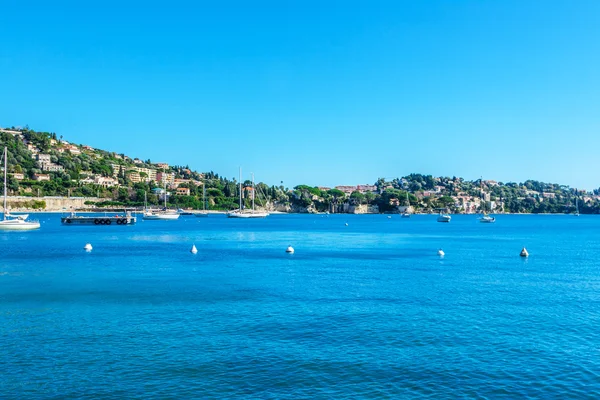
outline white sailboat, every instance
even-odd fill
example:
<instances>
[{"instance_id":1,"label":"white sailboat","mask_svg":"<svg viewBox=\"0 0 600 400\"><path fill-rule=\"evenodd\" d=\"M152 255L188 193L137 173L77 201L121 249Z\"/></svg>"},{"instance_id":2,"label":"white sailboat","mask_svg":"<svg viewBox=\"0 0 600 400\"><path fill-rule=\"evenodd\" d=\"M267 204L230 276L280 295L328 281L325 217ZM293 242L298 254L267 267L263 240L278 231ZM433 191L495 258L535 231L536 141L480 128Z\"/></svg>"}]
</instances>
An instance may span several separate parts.
<instances>
[{"instance_id":1,"label":"white sailboat","mask_svg":"<svg viewBox=\"0 0 600 400\"><path fill-rule=\"evenodd\" d=\"M481 202L482 216L478 220L482 223L494 223L495 221L495 217L493 217L486 213L485 208L485 198L483 190L482 179L480 180L481 196Z\"/></svg>"},{"instance_id":2,"label":"white sailboat","mask_svg":"<svg viewBox=\"0 0 600 400\"><path fill-rule=\"evenodd\" d=\"M198 217L208 217L208 213L206 209L206 190L205 186L206 182L205 180L203 183L203 209L201 212L195 213L195 216Z\"/></svg>"},{"instance_id":3,"label":"white sailboat","mask_svg":"<svg viewBox=\"0 0 600 400\"><path fill-rule=\"evenodd\" d=\"M144 220L176 220L180 217L179 213L175 211L171 211L167 210L167 199L166 184L165 182L164 203L164 210L155 210L147 208L147 197L145 191L145 207L143 217Z\"/></svg>"},{"instance_id":4,"label":"white sailboat","mask_svg":"<svg viewBox=\"0 0 600 400\"><path fill-rule=\"evenodd\" d=\"M40 228L40 223L37 221L28 220L28 214L18 215L12 215L8 212L7 205L7 146L4 149L4 191L3 214L3 218L0 222L0 230L32 230Z\"/></svg>"},{"instance_id":5,"label":"white sailboat","mask_svg":"<svg viewBox=\"0 0 600 400\"><path fill-rule=\"evenodd\" d=\"M437 218L437 222L449 223L451 220L451 216L448 214L444 212L443 213L441 209Z\"/></svg>"},{"instance_id":6,"label":"white sailboat","mask_svg":"<svg viewBox=\"0 0 600 400\"><path fill-rule=\"evenodd\" d=\"M405 210L401 215L402 218L410 218L411 214L409 211L410 205L408 193L408 191L406 191L407 208Z\"/></svg>"},{"instance_id":7,"label":"white sailboat","mask_svg":"<svg viewBox=\"0 0 600 400\"><path fill-rule=\"evenodd\" d=\"M239 199L239 209L227 213L228 218L263 218L268 216L269 214L265 212L259 212L255 211L255 205L254 198L255 200L254 180L254 176L252 173L252 209L249 211L244 210L242 206L242 178L241 169L240 167Z\"/></svg>"},{"instance_id":8,"label":"white sailboat","mask_svg":"<svg viewBox=\"0 0 600 400\"><path fill-rule=\"evenodd\" d=\"M574 215L577 216L579 216L580 215L578 205L578 199L579 198L575 197L575 201L576 211Z\"/></svg>"}]
</instances>

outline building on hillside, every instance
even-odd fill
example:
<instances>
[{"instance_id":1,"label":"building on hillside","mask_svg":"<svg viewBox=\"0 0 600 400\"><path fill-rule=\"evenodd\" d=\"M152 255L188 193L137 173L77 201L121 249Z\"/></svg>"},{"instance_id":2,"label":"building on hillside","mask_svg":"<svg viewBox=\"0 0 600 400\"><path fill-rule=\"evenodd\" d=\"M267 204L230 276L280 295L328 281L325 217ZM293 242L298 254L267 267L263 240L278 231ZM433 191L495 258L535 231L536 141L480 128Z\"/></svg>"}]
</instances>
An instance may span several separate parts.
<instances>
[{"instance_id":1,"label":"building on hillside","mask_svg":"<svg viewBox=\"0 0 600 400\"><path fill-rule=\"evenodd\" d=\"M96 150L92 147L88 145L83 145L82 148L89 151L93 151Z\"/></svg>"},{"instance_id":2,"label":"building on hillside","mask_svg":"<svg viewBox=\"0 0 600 400\"><path fill-rule=\"evenodd\" d=\"M162 169L166 171L169 169L169 164L167 163L156 163L155 165L160 169Z\"/></svg>"},{"instance_id":3,"label":"building on hillside","mask_svg":"<svg viewBox=\"0 0 600 400\"><path fill-rule=\"evenodd\" d=\"M133 163L138 164L143 164L143 160L142 162L139 158L134 158L133 161Z\"/></svg>"},{"instance_id":4,"label":"building on hillside","mask_svg":"<svg viewBox=\"0 0 600 400\"><path fill-rule=\"evenodd\" d=\"M173 185L174 187L178 187L182 184L186 183L191 183L193 182L189 179L182 179L176 178L175 180L174 178Z\"/></svg>"},{"instance_id":5,"label":"building on hillside","mask_svg":"<svg viewBox=\"0 0 600 400\"><path fill-rule=\"evenodd\" d=\"M41 153L36 155L36 159L40 165L42 164L51 163L51 155L49 154L41 154Z\"/></svg>"},{"instance_id":6,"label":"building on hillside","mask_svg":"<svg viewBox=\"0 0 600 400\"><path fill-rule=\"evenodd\" d=\"M25 179L25 175L22 173L13 173L12 175L14 179L18 180L22 180Z\"/></svg>"},{"instance_id":7,"label":"building on hillside","mask_svg":"<svg viewBox=\"0 0 600 400\"><path fill-rule=\"evenodd\" d=\"M50 175L46 174L34 174L33 179L37 181L49 181L50 179Z\"/></svg>"},{"instance_id":8,"label":"building on hillside","mask_svg":"<svg viewBox=\"0 0 600 400\"><path fill-rule=\"evenodd\" d=\"M182 195L189 196L190 194L190 189L185 187L177 187L176 190L176 194L178 195Z\"/></svg>"},{"instance_id":9,"label":"building on hillside","mask_svg":"<svg viewBox=\"0 0 600 400\"><path fill-rule=\"evenodd\" d=\"M346 194L350 194L356 190L356 186L350 186L343 185L339 186L336 186L335 189L339 190L345 193Z\"/></svg>"},{"instance_id":10,"label":"building on hillside","mask_svg":"<svg viewBox=\"0 0 600 400\"><path fill-rule=\"evenodd\" d=\"M118 180L115 179L110 177L96 176L94 180L94 183L101 186L105 188L111 188L109 187L119 186Z\"/></svg>"},{"instance_id":11,"label":"building on hillside","mask_svg":"<svg viewBox=\"0 0 600 400\"><path fill-rule=\"evenodd\" d=\"M83 184L95 184L95 178L91 176L89 176L87 177L79 180L78 183Z\"/></svg>"},{"instance_id":12,"label":"building on hillside","mask_svg":"<svg viewBox=\"0 0 600 400\"><path fill-rule=\"evenodd\" d=\"M129 170L131 171L127 171L126 175L129 180L133 183L137 183L142 182L142 179L139 173L140 172Z\"/></svg>"},{"instance_id":13,"label":"building on hillside","mask_svg":"<svg viewBox=\"0 0 600 400\"><path fill-rule=\"evenodd\" d=\"M141 179L146 183L157 180L157 171L153 169L148 168L134 167L134 168L140 175L142 174L146 175Z\"/></svg>"},{"instance_id":14,"label":"building on hillside","mask_svg":"<svg viewBox=\"0 0 600 400\"><path fill-rule=\"evenodd\" d=\"M113 177L118 177L120 172L121 172L121 168L125 168L125 166L122 166L118 164L111 163L110 165L112 169L112 173Z\"/></svg>"},{"instance_id":15,"label":"building on hillside","mask_svg":"<svg viewBox=\"0 0 600 400\"><path fill-rule=\"evenodd\" d=\"M316 187L321 191L328 191L332 189L330 187L326 187L318 186L320 187Z\"/></svg>"},{"instance_id":16,"label":"building on hillside","mask_svg":"<svg viewBox=\"0 0 600 400\"><path fill-rule=\"evenodd\" d=\"M156 182L158 182L164 185L173 186L174 184L175 177L175 173L159 172L156 175Z\"/></svg>"},{"instance_id":17,"label":"building on hillside","mask_svg":"<svg viewBox=\"0 0 600 400\"><path fill-rule=\"evenodd\" d=\"M371 185L366 184L362 185L357 185L356 190L360 192L361 193L373 192L377 192L377 188L375 185Z\"/></svg>"},{"instance_id":18,"label":"building on hillside","mask_svg":"<svg viewBox=\"0 0 600 400\"><path fill-rule=\"evenodd\" d=\"M43 171L52 172L60 172L64 170L63 166L53 163L45 163L43 164L42 164L41 168Z\"/></svg>"},{"instance_id":19,"label":"building on hillside","mask_svg":"<svg viewBox=\"0 0 600 400\"><path fill-rule=\"evenodd\" d=\"M70 153L74 155L78 155L81 154L81 151L77 146L73 145L68 145L66 148Z\"/></svg>"},{"instance_id":20,"label":"building on hillside","mask_svg":"<svg viewBox=\"0 0 600 400\"><path fill-rule=\"evenodd\" d=\"M545 198L553 199L557 196L556 195L555 193L544 192L543 194L542 192L542 196Z\"/></svg>"}]
</instances>

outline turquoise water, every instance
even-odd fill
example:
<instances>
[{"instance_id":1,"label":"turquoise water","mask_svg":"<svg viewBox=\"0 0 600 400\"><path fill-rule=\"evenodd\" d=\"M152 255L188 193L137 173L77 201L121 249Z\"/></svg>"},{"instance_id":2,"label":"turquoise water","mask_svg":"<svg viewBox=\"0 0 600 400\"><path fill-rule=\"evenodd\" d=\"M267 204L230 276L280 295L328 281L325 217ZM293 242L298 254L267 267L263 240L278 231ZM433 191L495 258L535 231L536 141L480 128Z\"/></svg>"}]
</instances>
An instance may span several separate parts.
<instances>
[{"instance_id":1,"label":"turquoise water","mask_svg":"<svg viewBox=\"0 0 600 400\"><path fill-rule=\"evenodd\" d=\"M437 223L434 216L414 216L408 219L378 215L369 216L273 215L263 220L182 217L177 221L144 221L135 226L61 227L58 215L40 214L41 231L0 233L0 398L348 398L559 398L600 396L600 234L600 218L592 216L498 216L496 224L479 224L474 216L455 216L450 224ZM523 245L531 252L528 260L518 257ZM95 247L90 254L82 249L87 241ZM292 255L284 253L290 243L297 252ZM437 248L444 248L445 258L436 256ZM188 252L193 243L198 249L196 256Z\"/></svg>"}]
</instances>

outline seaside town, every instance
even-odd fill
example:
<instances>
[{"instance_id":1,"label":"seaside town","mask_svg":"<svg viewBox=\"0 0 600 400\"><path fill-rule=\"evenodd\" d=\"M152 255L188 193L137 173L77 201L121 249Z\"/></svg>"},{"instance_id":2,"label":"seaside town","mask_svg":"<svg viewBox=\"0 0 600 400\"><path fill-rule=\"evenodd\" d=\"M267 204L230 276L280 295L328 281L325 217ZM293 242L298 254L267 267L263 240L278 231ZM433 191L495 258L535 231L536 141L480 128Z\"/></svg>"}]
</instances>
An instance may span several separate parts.
<instances>
[{"instance_id":1,"label":"seaside town","mask_svg":"<svg viewBox=\"0 0 600 400\"><path fill-rule=\"evenodd\" d=\"M114 207L142 207L146 204L160 204L165 200L169 207L198 210L227 211L238 207L239 183L234 179L228 179L212 172L197 172L186 166L170 165L164 162L155 162L99 149L83 144L74 144L52 132L37 132L26 127L0 128L0 143L8 148L8 203L10 208L52 211L71 209L90 210ZM521 183L505 183L489 180L468 181L458 177L434 177L430 175L411 174L400 178L380 178L372 184L340 185L333 187L317 187L302 185L290 188L246 180L241 184L244 206L249 206L253 199L257 207L268 211L306 213L431 213L443 210L453 213L473 214L478 213L600 213L600 194L597 189L591 192L577 190L564 185L545 183L531 180Z\"/></svg>"}]
</instances>

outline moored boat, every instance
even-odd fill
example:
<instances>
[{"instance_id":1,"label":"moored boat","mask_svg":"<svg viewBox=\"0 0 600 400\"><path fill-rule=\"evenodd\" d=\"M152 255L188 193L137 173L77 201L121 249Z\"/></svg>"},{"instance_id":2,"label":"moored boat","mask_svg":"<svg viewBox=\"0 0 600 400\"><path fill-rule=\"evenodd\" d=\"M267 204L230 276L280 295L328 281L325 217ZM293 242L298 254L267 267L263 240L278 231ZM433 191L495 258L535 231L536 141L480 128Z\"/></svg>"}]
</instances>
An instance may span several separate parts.
<instances>
[{"instance_id":1,"label":"moored boat","mask_svg":"<svg viewBox=\"0 0 600 400\"><path fill-rule=\"evenodd\" d=\"M4 149L4 190L3 213L3 218L0 222L0 230L15 230L21 231L39 229L40 225L39 221L28 220L28 214L16 215L10 214L7 207L7 171L8 167L7 160L7 146Z\"/></svg>"},{"instance_id":2,"label":"moored boat","mask_svg":"<svg viewBox=\"0 0 600 400\"><path fill-rule=\"evenodd\" d=\"M440 212L437 218L437 222L441 222L448 223L451 221L451 216L448 214L440 211Z\"/></svg>"},{"instance_id":3,"label":"moored boat","mask_svg":"<svg viewBox=\"0 0 600 400\"><path fill-rule=\"evenodd\" d=\"M266 212L259 212L255 211L255 204L254 199L255 195L254 190L254 176L252 173L252 206L251 210L244 210L242 203L242 180L241 167L240 170L240 179L239 190L240 194L239 201L239 209L231 211L226 214L228 218L264 218L270 215Z\"/></svg>"}]
</instances>

